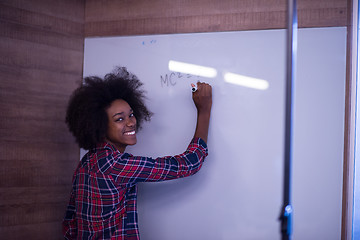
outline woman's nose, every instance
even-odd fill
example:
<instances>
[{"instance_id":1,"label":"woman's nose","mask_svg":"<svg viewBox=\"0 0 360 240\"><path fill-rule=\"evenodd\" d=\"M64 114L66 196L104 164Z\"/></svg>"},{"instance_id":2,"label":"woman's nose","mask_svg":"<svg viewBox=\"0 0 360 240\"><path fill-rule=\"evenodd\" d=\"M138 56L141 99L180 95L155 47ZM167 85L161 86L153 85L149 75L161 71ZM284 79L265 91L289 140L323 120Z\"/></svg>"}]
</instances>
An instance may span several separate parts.
<instances>
[{"instance_id":1,"label":"woman's nose","mask_svg":"<svg viewBox=\"0 0 360 240\"><path fill-rule=\"evenodd\" d=\"M128 118L126 124L127 126L131 127L135 125L136 124L136 120L135 117L131 117L133 118Z\"/></svg>"}]
</instances>

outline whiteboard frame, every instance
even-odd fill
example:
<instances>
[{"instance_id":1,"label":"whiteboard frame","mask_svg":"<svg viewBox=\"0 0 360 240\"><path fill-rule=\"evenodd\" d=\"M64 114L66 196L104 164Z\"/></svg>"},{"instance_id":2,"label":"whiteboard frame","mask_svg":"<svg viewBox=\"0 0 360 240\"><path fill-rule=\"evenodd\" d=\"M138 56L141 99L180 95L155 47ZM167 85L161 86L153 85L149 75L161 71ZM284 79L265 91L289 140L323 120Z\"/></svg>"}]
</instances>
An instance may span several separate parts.
<instances>
[{"instance_id":1,"label":"whiteboard frame","mask_svg":"<svg viewBox=\"0 0 360 240\"><path fill-rule=\"evenodd\" d=\"M360 185L359 181L360 177L360 163L359 159L360 151L360 116L359 112L360 102L360 89L358 88L360 79L359 72L360 68L359 53L359 10L360 12L358 1L353 1L352 36L352 52L351 67L351 79L348 80L352 82L352 86L351 93L355 92L356 100L350 103L355 109L355 119L353 124L349 127L352 135L354 131L355 136L351 135L350 141L354 142L354 154L350 155L348 162L349 166L349 174L348 178L350 179L348 189L348 209L347 214L348 223L346 227L347 232L352 231L348 234L346 239L353 239L351 240L359 239L360 235Z\"/></svg>"}]
</instances>

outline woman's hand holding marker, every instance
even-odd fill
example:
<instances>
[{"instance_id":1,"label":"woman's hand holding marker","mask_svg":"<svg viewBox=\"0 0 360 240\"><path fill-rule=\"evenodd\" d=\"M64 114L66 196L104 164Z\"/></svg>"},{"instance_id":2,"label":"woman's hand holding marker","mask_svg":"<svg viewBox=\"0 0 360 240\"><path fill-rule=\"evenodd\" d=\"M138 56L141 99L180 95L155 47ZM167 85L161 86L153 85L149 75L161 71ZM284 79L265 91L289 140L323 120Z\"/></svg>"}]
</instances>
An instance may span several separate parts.
<instances>
[{"instance_id":1,"label":"woman's hand holding marker","mask_svg":"<svg viewBox=\"0 0 360 240\"><path fill-rule=\"evenodd\" d=\"M197 123L196 130L194 136L194 137L198 137L202 138L206 143L207 141L208 132L212 102L212 89L211 85L207 84L208 83L197 82L197 88L193 83L192 86L192 92L193 90L192 96L194 103L197 109Z\"/></svg>"}]
</instances>

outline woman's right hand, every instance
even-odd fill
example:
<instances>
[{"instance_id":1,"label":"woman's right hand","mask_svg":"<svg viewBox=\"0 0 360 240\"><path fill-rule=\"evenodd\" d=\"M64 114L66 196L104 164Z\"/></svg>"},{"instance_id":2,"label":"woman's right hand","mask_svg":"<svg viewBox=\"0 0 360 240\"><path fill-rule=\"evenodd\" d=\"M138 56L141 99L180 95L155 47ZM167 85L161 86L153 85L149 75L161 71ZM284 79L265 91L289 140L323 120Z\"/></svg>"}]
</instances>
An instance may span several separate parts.
<instances>
[{"instance_id":1,"label":"woman's right hand","mask_svg":"<svg viewBox=\"0 0 360 240\"><path fill-rule=\"evenodd\" d=\"M207 141L208 133L210 117L211 110L212 104L212 88L209 84L205 83L198 82L197 85L197 89L192 95L194 103L197 109L197 122L194 137L198 137L203 139L206 143Z\"/></svg>"},{"instance_id":2,"label":"woman's right hand","mask_svg":"<svg viewBox=\"0 0 360 240\"><path fill-rule=\"evenodd\" d=\"M211 85L207 84L208 83L197 82L197 89L194 93L193 91L192 97L195 105L198 111L198 113L209 113L211 112L212 102L212 89Z\"/></svg>"}]
</instances>

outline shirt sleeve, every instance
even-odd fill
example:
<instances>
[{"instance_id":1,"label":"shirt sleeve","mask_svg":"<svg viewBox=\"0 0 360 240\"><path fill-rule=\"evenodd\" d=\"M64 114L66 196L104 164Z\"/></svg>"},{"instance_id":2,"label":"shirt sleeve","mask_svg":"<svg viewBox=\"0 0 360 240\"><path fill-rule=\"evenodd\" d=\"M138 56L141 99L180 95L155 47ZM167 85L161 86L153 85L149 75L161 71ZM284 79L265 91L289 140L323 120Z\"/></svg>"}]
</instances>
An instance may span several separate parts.
<instances>
[{"instance_id":1,"label":"shirt sleeve","mask_svg":"<svg viewBox=\"0 0 360 240\"><path fill-rule=\"evenodd\" d=\"M65 239L69 240L74 239L76 239L77 231L76 215L75 202L75 195L74 188L71 193L71 194L68 206L67 205L66 213L64 219L62 223L62 231Z\"/></svg>"},{"instance_id":2,"label":"shirt sleeve","mask_svg":"<svg viewBox=\"0 0 360 240\"><path fill-rule=\"evenodd\" d=\"M155 158L136 156L131 155L126 153L121 155L118 159L114 159L114 163L111 169L111 173L118 184L133 184L139 182L149 182L169 180L189 176L194 174L200 170L205 158L208 154L207 144L200 138L193 138L185 152L178 155Z\"/></svg>"}]
</instances>

